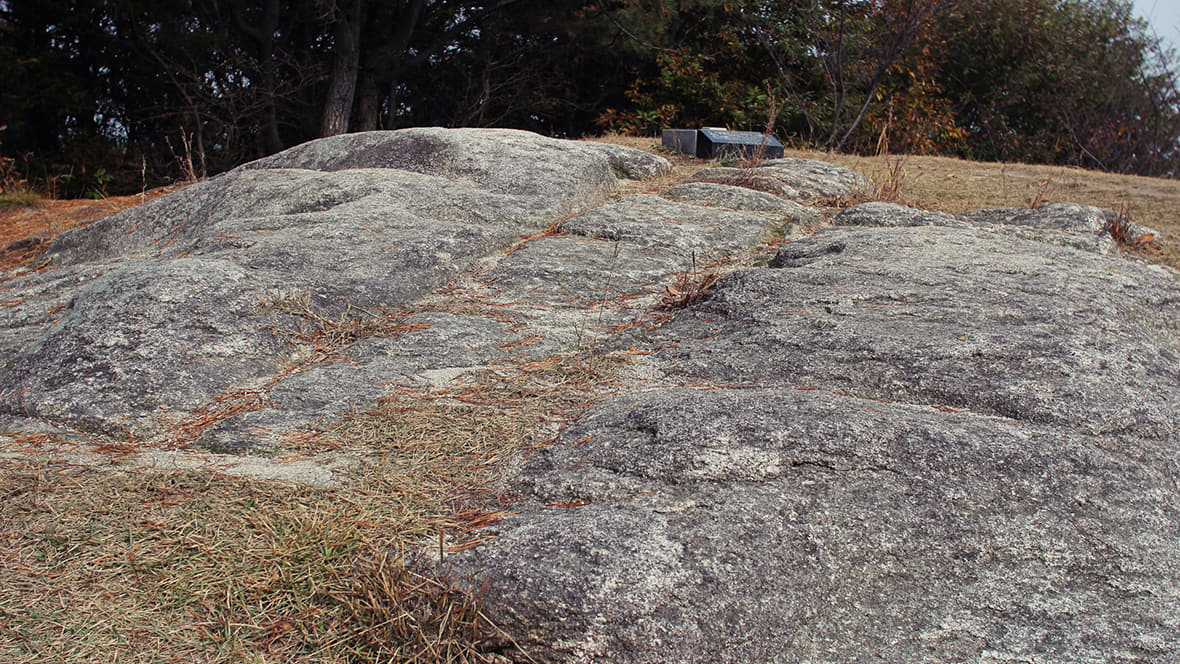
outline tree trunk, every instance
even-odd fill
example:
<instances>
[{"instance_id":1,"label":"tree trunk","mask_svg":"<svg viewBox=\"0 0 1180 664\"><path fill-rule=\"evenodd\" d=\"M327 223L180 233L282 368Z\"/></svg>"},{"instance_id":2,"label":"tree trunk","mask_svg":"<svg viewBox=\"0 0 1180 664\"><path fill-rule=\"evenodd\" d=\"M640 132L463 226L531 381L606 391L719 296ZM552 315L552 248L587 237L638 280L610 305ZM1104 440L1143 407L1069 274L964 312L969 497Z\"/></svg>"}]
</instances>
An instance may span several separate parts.
<instances>
[{"instance_id":1,"label":"tree trunk","mask_svg":"<svg viewBox=\"0 0 1180 664\"><path fill-rule=\"evenodd\" d=\"M392 33L383 32L365 52L365 72L371 76L367 81L362 76L362 86L372 84L372 90L362 87L359 113L362 119L368 123L369 104L368 93L372 93L373 128L392 129L396 126L399 80L402 69L402 59L419 28L425 0L407 0L387 15L389 25L396 26ZM385 109L380 108L384 89Z\"/></svg>"},{"instance_id":2,"label":"tree trunk","mask_svg":"<svg viewBox=\"0 0 1180 664\"><path fill-rule=\"evenodd\" d=\"M373 74L367 71L361 71L357 92L357 109L355 127L355 131L371 131L378 129L378 102L379 90Z\"/></svg>"},{"instance_id":3,"label":"tree trunk","mask_svg":"<svg viewBox=\"0 0 1180 664\"><path fill-rule=\"evenodd\" d=\"M278 118L276 92L276 64L274 56L274 33L278 29L279 9L279 0L268 0L265 7L263 22L258 31L262 38L260 49L262 73L267 105L263 133L266 152L270 154L280 151L284 147L278 129Z\"/></svg>"},{"instance_id":4,"label":"tree trunk","mask_svg":"<svg viewBox=\"0 0 1180 664\"><path fill-rule=\"evenodd\" d=\"M347 132L360 69L360 52L359 37L363 14L364 0L354 0L351 12L341 11L336 18L334 33L334 55L327 96L321 123L321 137L333 136Z\"/></svg>"},{"instance_id":5,"label":"tree trunk","mask_svg":"<svg viewBox=\"0 0 1180 664\"><path fill-rule=\"evenodd\" d=\"M254 53L260 73L262 94L265 98L265 109L263 118L261 150L263 154L272 154L284 148L278 128L276 61L274 55L274 37L279 24L280 8L279 0L266 0L260 23L253 25L244 16L238 3L233 5L233 18L240 32L254 42L255 49Z\"/></svg>"},{"instance_id":6,"label":"tree trunk","mask_svg":"<svg viewBox=\"0 0 1180 664\"><path fill-rule=\"evenodd\" d=\"M452 42L456 36L473 24L477 25L485 18L520 0L498 0L494 3L489 3L481 9L469 12L435 37L429 45L419 48L414 56L408 59L403 58L419 27L419 23L425 4L425 0L410 0L401 7L396 19L397 30L377 48L371 50L372 70L381 74L379 86L388 88L383 126L390 130L397 125L400 82L400 76L422 65Z\"/></svg>"}]
</instances>

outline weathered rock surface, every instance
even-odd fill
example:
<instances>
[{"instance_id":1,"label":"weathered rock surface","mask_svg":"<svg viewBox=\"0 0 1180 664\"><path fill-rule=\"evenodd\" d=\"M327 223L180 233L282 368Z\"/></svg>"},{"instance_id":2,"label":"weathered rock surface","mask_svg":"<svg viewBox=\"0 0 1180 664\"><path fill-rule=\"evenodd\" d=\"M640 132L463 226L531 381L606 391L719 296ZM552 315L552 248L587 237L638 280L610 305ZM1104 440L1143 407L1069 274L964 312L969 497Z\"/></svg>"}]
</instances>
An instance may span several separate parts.
<instances>
[{"instance_id":1,"label":"weathered rock surface","mask_svg":"<svg viewBox=\"0 0 1180 664\"><path fill-rule=\"evenodd\" d=\"M515 465L505 488L514 513L479 534L493 538L442 563L481 594L484 610L525 651L504 650L518 662L1180 662L1180 286L1174 273L1120 259L1107 235L1111 212L1069 204L946 215L872 202L826 217L803 202L859 199L872 185L859 174L816 162L777 159L753 170L711 169L659 195L611 196L621 180L661 175L668 163L642 151L499 130L416 129L341 136L296 147L58 238L45 269L6 276L0 288L0 455L19 432L59 433L183 452L210 449L260 464L289 437L315 433L407 385L419 390L455 380L465 371L553 357L600 345L644 358L614 396ZM651 310L673 284L691 290L691 269L740 260L761 248L762 256L719 280L704 299L673 314ZM328 482L349 452L301 456L301 479Z\"/></svg>"},{"instance_id":2,"label":"weathered rock surface","mask_svg":"<svg viewBox=\"0 0 1180 664\"><path fill-rule=\"evenodd\" d=\"M562 443L531 455L510 487L525 498L497 528L495 540L457 563L489 584L484 595L498 622L529 642L540 661L705 662L1165 661L1180 655L1180 504L1177 484L1180 399L1180 288L1172 274L1090 254L959 228L833 229L785 246L773 268L737 272L723 280L706 302L682 312L656 334L655 367L672 386L626 394L563 433Z\"/></svg>"},{"instance_id":3,"label":"weathered rock surface","mask_svg":"<svg viewBox=\"0 0 1180 664\"><path fill-rule=\"evenodd\" d=\"M820 218L816 210L787 199L768 193L737 186L707 182L690 182L667 189L659 194L663 197L680 202L746 211L778 213L797 218L807 223L818 223Z\"/></svg>"},{"instance_id":4,"label":"weathered rock surface","mask_svg":"<svg viewBox=\"0 0 1180 664\"><path fill-rule=\"evenodd\" d=\"M784 158L764 161L761 165L749 168L721 167L703 169L692 177L690 181L731 185L769 193L805 203L848 200L867 197L872 192L872 182L864 176L848 169L824 162L795 158Z\"/></svg>"},{"instance_id":5,"label":"weathered rock surface","mask_svg":"<svg viewBox=\"0 0 1180 664\"><path fill-rule=\"evenodd\" d=\"M922 210L892 203L878 202L874 201L860 204L846 208L835 215L832 220L834 225L894 227L923 226L946 226L964 228L971 225L952 214Z\"/></svg>"},{"instance_id":6,"label":"weathered rock surface","mask_svg":"<svg viewBox=\"0 0 1180 664\"><path fill-rule=\"evenodd\" d=\"M616 174L633 180L662 174L671 168L666 160L637 150L615 145L558 141L519 131L498 129L467 129L458 131L435 128L417 128L387 133L374 141L374 133L350 134L314 141L246 165L244 169L274 169L295 168L329 172L373 168L422 174L476 187L482 193L479 203L485 205L488 193L524 201L520 205L531 213L525 221L546 221L594 206L616 187ZM428 196L432 205L444 205L451 196L441 191Z\"/></svg>"},{"instance_id":7,"label":"weathered rock surface","mask_svg":"<svg viewBox=\"0 0 1180 664\"><path fill-rule=\"evenodd\" d=\"M961 228L978 228L1017 237L1108 254L1117 253L1118 247L1108 231L1112 225L1119 222L1119 214L1113 210L1068 203L1047 204L1035 209L1021 208L978 210L954 215L915 209L900 205L880 202L869 202L847 208L833 217L834 225L857 226L945 226ZM1158 231L1125 221L1126 225L1125 234L1132 239L1148 234L1155 235Z\"/></svg>"},{"instance_id":8,"label":"weathered rock surface","mask_svg":"<svg viewBox=\"0 0 1180 664\"><path fill-rule=\"evenodd\" d=\"M815 247L823 252L810 261L797 260L788 267L735 273L720 285L712 298L663 327L660 333L677 346L660 352L673 374L731 383L782 383L815 387L883 401L945 406L1102 434L1125 431L1153 437L1175 435L1180 395L1172 386L1180 385L1180 293L1173 275L1086 253L975 231L940 228L831 229L784 247L787 256Z\"/></svg>"},{"instance_id":9,"label":"weathered rock surface","mask_svg":"<svg viewBox=\"0 0 1180 664\"><path fill-rule=\"evenodd\" d=\"M557 231L612 241L626 241L660 247L687 257L694 252L703 255L736 254L757 245L775 227L781 228L789 224L798 226L801 220L811 219L805 208L794 214L767 215L750 212L727 211L675 202L653 195L632 195L589 211L558 225Z\"/></svg>"},{"instance_id":10,"label":"weathered rock surface","mask_svg":"<svg viewBox=\"0 0 1180 664\"><path fill-rule=\"evenodd\" d=\"M10 279L0 322L5 353L0 378L0 413L50 422L56 426L141 440L169 434L175 424L232 395L284 395L283 381L306 382L328 369L303 365L306 348L290 348L287 331L370 318L417 302L437 288L562 217L602 203L617 185L615 172L638 175L663 173L669 166L666 160L637 150L556 140L515 131L417 129L342 136L299 146L60 236L50 248L51 269ZM287 422L287 428L338 415L340 408L381 396L364 374L383 375L394 368L387 354L375 349L355 358L357 380L343 382L347 396L334 392L277 400L222 421L199 440L215 449L244 449L266 444L251 424ZM493 331L471 322L493 336L474 343L450 346L459 354L438 363L454 367L473 346L491 347L519 339L519 334ZM304 311L286 312L274 303L305 299ZM435 336L418 335L423 347L432 348ZM412 374L433 367L402 364ZM670 269L643 278L664 277Z\"/></svg>"},{"instance_id":11,"label":"weathered rock surface","mask_svg":"<svg viewBox=\"0 0 1180 664\"><path fill-rule=\"evenodd\" d=\"M1060 246L1056 236L1039 243L992 228L1013 218L990 212L956 218L908 211L874 222L860 209L861 227L836 227L783 246L769 268L739 271L723 279L704 302L681 312L652 335L651 379L563 432L558 443L530 455L507 488L522 497L483 547L448 560L453 573L472 575L492 613L538 662L1172 661L1180 651L1180 494L1174 475L1180 468L1180 285L1168 271ZM1029 217L1086 245L1098 237L1087 208L1061 206Z\"/></svg>"},{"instance_id":12,"label":"weathered rock surface","mask_svg":"<svg viewBox=\"0 0 1180 664\"><path fill-rule=\"evenodd\" d=\"M485 603L539 662L714 662L1171 661L1178 652L1176 509L1174 440L1133 438L1100 440L1039 425L986 415L857 398L809 388L670 388L621 397L563 434L563 444L532 455L513 487L527 495L527 506L499 526L496 539L461 563L460 571L483 571Z\"/></svg>"}]
</instances>

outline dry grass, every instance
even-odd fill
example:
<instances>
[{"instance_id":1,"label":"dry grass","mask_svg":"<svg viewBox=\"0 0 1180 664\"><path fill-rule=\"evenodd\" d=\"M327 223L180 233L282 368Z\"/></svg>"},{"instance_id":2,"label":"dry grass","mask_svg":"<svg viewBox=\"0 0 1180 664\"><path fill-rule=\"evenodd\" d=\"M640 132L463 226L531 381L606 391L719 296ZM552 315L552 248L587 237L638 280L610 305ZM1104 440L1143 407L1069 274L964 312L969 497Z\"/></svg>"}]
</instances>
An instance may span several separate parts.
<instances>
[{"instance_id":1,"label":"dry grass","mask_svg":"<svg viewBox=\"0 0 1180 664\"><path fill-rule=\"evenodd\" d=\"M427 501L354 490L312 490L198 474L112 473L106 470L61 466L8 469L0 476L0 550L6 563L0 569L0 659L6 662L247 662L462 661L421 655L443 647L456 654L460 645L472 650L473 642L427 621L398 625L404 638L395 642L376 637L389 631L391 618L369 623L362 608L376 590L401 603L421 602L423 590L403 585L390 588L388 579L365 565L389 545L434 538L438 533L466 529L473 516L432 517L445 509L424 507ZM469 598L436 588L427 594L437 606L448 606L476 626L479 619ZM410 575L413 568L394 560L380 572ZM479 661L479 652L468 652L468 661Z\"/></svg>"},{"instance_id":2,"label":"dry grass","mask_svg":"<svg viewBox=\"0 0 1180 664\"><path fill-rule=\"evenodd\" d=\"M42 197L39 193L24 185L8 189L4 189L0 194L0 210L11 210L35 207L41 203Z\"/></svg>"},{"instance_id":3,"label":"dry grass","mask_svg":"<svg viewBox=\"0 0 1180 664\"><path fill-rule=\"evenodd\" d=\"M41 200L41 195L27 185L27 181L21 177L16 165L16 159L12 157L6 157L0 154L0 210L16 209L36 206ZM4 126L0 124L0 131L5 130Z\"/></svg>"},{"instance_id":4,"label":"dry grass","mask_svg":"<svg viewBox=\"0 0 1180 664\"><path fill-rule=\"evenodd\" d=\"M275 329L279 336L286 338L294 350L286 360L289 367L294 368L340 358L343 351L356 342L373 336L394 337L425 328L425 324L404 323L405 312L394 313L381 310L362 310L349 307L339 315L339 319L332 319L314 310L311 304L311 292L305 291L272 297L260 303L260 309L265 312L280 312L289 315L293 321L292 326Z\"/></svg>"},{"instance_id":5,"label":"dry grass","mask_svg":"<svg viewBox=\"0 0 1180 664\"><path fill-rule=\"evenodd\" d=\"M692 256L692 267L690 271L681 273L676 282L665 287L665 293L658 303L656 308L666 311L672 311L689 307L703 300L712 288L720 279L721 275L719 271L711 269L697 270L695 252Z\"/></svg>"},{"instance_id":6,"label":"dry grass","mask_svg":"<svg viewBox=\"0 0 1180 664\"><path fill-rule=\"evenodd\" d=\"M339 609L322 600L333 584L348 573L364 540L360 523L375 516L359 506L343 510L328 492L255 484L207 475L169 475L112 473L99 469L47 465L5 469L0 479L0 547L5 563L0 569L0 658L7 662L145 662L168 661L216 662L281 661L292 653L321 651L331 659L344 656L347 629Z\"/></svg>"},{"instance_id":7,"label":"dry grass","mask_svg":"<svg viewBox=\"0 0 1180 664\"><path fill-rule=\"evenodd\" d=\"M1074 202L1119 210L1125 206L1128 215L1138 223L1153 227L1174 237L1180 237L1180 180L1111 174L1070 167L972 162L944 157L889 155L868 157L825 152L787 149L784 156L823 160L856 170L867 175L896 194L898 200L912 206L930 210L957 213L975 209L1029 206L1035 203ZM670 183L679 182L695 171L710 165L707 161L673 152L662 146L658 138L613 136L595 139L654 152L672 161L675 171L667 177Z\"/></svg>"},{"instance_id":8,"label":"dry grass","mask_svg":"<svg viewBox=\"0 0 1180 664\"><path fill-rule=\"evenodd\" d=\"M178 186L170 186L156 189L137 195L99 199L54 200L42 198L24 200L31 205L21 206L0 206L0 274L32 264L42 255L56 236L67 230L87 225L97 219L141 204L175 190Z\"/></svg>"},{"instance_id":9,"label":"dry grass","mask_svg":"<svg viewBox=\"0 0 1180 664\"><path fill-rule=\"evenodd\" d=\"M538 431L550 431L600 397L615 367L601 360L590 366L574 356L480 370L450 389L395 394L367 411L346 415L328 432L338 447L366 456L345 485L334 489L303 488L196 473L121 472L45 462L10 462L0 469L0 661L15 664L38 662L502 662L487 644L503 647L503 639L468 595L454 591L445 577L428 572L439 558L474 545L483 526L500 515L472 509L499 482L505 460L528 448Z\"/></svg>"}]
</instances>

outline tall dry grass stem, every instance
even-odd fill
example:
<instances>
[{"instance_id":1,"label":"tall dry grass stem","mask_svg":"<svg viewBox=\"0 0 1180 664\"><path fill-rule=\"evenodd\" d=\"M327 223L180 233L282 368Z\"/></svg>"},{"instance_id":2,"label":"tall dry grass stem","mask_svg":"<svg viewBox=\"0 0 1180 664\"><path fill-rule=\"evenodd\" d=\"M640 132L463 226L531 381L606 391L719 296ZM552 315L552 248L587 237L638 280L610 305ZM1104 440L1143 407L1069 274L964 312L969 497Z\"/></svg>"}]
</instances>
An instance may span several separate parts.
<instances>
[{"instance_id":1,"label":"tall dry grass stem","mask_svg":"<svg viewBox=\"0 0 1180 664\"><path fill-rule=\"evenodd\" d=\"M908 159L908 155L891 155L890 150L890 143L889 134L892 127L892 109L889 114L878 138L876 151L879 162L876 188L874 195L875 200L900 204L904 203L904 167Z\"/></svg>"},{"instance_id":2,"label":"tall dry grass stem","mask_svg":"<svg viewBox=\"0 0 1180 664\"><path fill-rule=\"evenodd\" d=\"M621 252L621 242L615 241L611 259L607 273L607 277L600 297L593 309L589 311L576 331L576 355L579 362L586 361L589 368L594 366L597 350L604 328L604 318L608 304L614 298L614 284L618 259ZM587 331L588 321L592 311L596 319L593 331Z\"/></svg>"},{"instance_id":3,"label":"tall dry grass stem","mask_svg":"<svg viewBox=\"0 0 1180 664\"><path fill-rule=\"evenodd\" d=\"M767 120L762 137L752 156L744 161L741 165L741 168L750 169L757 168L763 163L768 140L773 135L779 112L779 106L772 89L768 86L767 91L768 109L767 116Z\"/></svg>"},{"instance_id":4,"label":"tall dry grass stem","mask_svg":"<svg viewBox=\"0 0 1180 664\"><path fill-rule=\"evenodd\" d=\"M203 181L205 177L204 167L198 172L193 159L193 148L191 135L185 132L183 127L180 127L180 140L182 148L182 153L178 155L169 138L165 135L165 141L173 157L179 168L182 182L188 184Z\"/></svg>"}]
</instances>

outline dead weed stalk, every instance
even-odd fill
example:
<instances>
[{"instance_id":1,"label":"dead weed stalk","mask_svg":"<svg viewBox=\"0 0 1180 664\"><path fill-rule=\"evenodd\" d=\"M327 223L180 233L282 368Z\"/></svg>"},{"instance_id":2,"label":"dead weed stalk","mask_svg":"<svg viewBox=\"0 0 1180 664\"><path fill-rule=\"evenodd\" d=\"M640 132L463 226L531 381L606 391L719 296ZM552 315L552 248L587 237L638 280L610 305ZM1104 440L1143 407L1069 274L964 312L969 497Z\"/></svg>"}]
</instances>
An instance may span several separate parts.
<instances>
[{"instance_id":1,"label":"dead weed stalk","mask_svg":"<svg viewBox=\"0 0 1180 664\"><path fill-rule=\"evenodd\" d=\"M29 186L26 180L21 177L16 166L16 158L8 157L0 153L0 210L30 207L34 206L41 202L41 196ZM4 131L5 126L0 125L0 132Z\"/></svg>"},{"instance_id":2,"label":"dead weed stalk","mask_svg":"<svg viewBox=\"0 0 1180 664\"><path fill-rule=\"evenodd\" d=\"M876 178L877 184L873 199L879 201L902 204L904 200L904 167L909 155L890 155L889 132L892 126L892 109L889 114L879 136L877 146L877 155L879 162L879 172Z\"/></svg>"},{"instance_id":3,"label":"dead weed stalk","mask_svg":"<svg viewBox=\"0 0 1180 664\"><path fill-rule=\"evenodd\" d=\"M603 333L603 320L608 304L614 297L614 283L617 265L622 246L621 242L616 241L612 252L611 261L607 271L607 278L602 291L601 296L592 308L587 310L586 316L576 331L576 339L575 344L577 351L576 357L592 364L594 361L599 341ZM592 332L587 332L588 321L592 313L596 318L595 325Z\"/></svg>"},{"instance_id":4,"label":"dead weed stalk","mask_svg":"<svg viewBox=\"0 0 1180 664\"><path fill-rule=\"evenodd\" d=\"M764 158L768 140L773 135L779 112L779 107L776 99L769 85L767 87L767 100L768 105L767 114L767 122L760 142L751 156L741 163L740 167L749 170L755 169L762 165Z\"/></svg>"},{"instance_id":5,"label":"dead weed stalk","mask_svg":"<svg viewBox=\"0 0 1180 664\"><path fill-rule=\"evenodd\" d=\"M1130 217L1126 203L1124 203L1117 212L1114 217L1108 220L1105 230L1116 243L1122 248L1151 253L1159 253L1160 249L1154 246L1155 235L1151 233L1137 233L1137 226Z\"/></svg>"},{"instance_id":6,"label":"dead weed stalk","mask_svg":"<svg viewBox=\"0 0 1180 664\"><path fill-rule=\"evenodd\" d=\"M690 271L681 274L677 282L665 287L665 294L657 305L658 309L669 311L687 308L703 300L712 288L720 280L720 274L714 271L697 271L695 251L692 255L692 267Z\"/></svg>"},{"instance_id":7,"label":"dead weed stalk","mask_svg":"<svg viewBox=\"0 0 1180 664\"><path fill-rule=\"evenodd\" d=\"M768 116L766 125L760 143L749 156L739 160L734 153L725 153L721 160L721 164L736 167L738 173L731 179L726 179L723 183L760 191L765 190L769 187L773 192L773 184L767 183L765 176L760 176L758 170L763 164L768 140L773 134L779 111L777 101L772 92L768 87Z\"/></svg>"},{"instance_id":8,"label":"dead weed stalk","mask_svg":"<svg viewBox=\"0 0 1180 664\"><path fill-rule=\"evenodd\" d=\"M1037 209L1044 205L1047 199L1049 190L1052 184L1052 173L1044 178L1038 180L1034 191L1033 186L1030 182L1027 188L1030 193L1026 200L1026 206L1031 209Z\"/></svg>"},{"instance_id":9,"label":"dead weed stalk","mask_svg":"<svg viewBox=\"0 0 1180 664\"><path fill-rule=\"evenodd\" d=\"M186 184L199 182L205 179L206 172L203 148L200 144L199 139L194 144L194 137L190 134L185 132L184 128L180 126L180 140L182 148L181 154L177 154L171 143L169 138L165 135L165 141L172 155L180 170L181 182ZM194 145L197 153L197 162L194 164Z\"/></svg>"}]
</instances>

